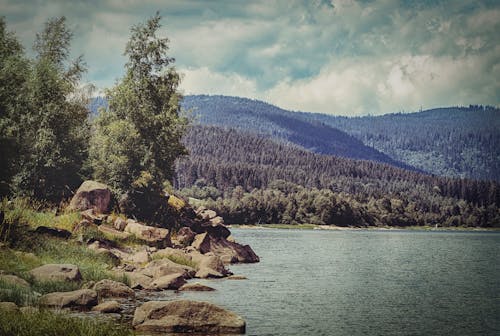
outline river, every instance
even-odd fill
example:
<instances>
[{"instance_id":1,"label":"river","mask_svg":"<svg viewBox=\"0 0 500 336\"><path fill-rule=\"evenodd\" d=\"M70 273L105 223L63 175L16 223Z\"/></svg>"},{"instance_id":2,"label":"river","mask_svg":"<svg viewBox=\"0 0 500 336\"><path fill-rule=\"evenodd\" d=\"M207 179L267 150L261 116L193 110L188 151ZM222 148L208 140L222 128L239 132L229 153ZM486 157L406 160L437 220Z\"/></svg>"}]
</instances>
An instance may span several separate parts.
<instances>
[{"instance_id":1,"label":"river","mask_svg":"<svg viewBox=\"0 0 500 336\"><path fill-rule=\"evenodd\" d=\"M247 335L500 335L500 232L447 232L425 231L365 231L361 230L339 231L258 229L254 230L233 229L233 235L238 242L251 245L262 261L256 264L234 265L229 268L236 274L246 276L248 280L195 280L218 289L214 292L196 292L175 294L176 298L203 300L218 304L243 316L247 322Z\"/></svg>"}]
</instances>

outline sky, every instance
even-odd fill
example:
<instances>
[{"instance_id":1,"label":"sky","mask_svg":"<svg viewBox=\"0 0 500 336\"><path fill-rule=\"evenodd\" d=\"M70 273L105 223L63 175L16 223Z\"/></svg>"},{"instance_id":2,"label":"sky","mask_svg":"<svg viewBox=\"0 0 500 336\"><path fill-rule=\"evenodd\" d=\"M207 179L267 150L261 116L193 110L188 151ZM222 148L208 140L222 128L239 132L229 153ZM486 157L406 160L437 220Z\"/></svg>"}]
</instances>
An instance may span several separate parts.
<instances>
[{"instance_id":1,"label":"sky","mask_svg":"<svg viewBox=\"0 0 500 336\"><path fill-rule=\"evenodd\" d=\"M0 15L5 17L9 30L15 31L29 54L36 34L48 19L64 15L74 35L72 46L73 58L82 53L89 69L84 79L101 89L112 86L124 73L125 58L123 52L132 25L143 22L158 11L162 17L162 27L159 35L170 38L170 55L176 59L175 67L182 75L181 91L185 94L219 94L259 99L290 110L354 116L416 111L436 107L476 104L500 106L500 1L454 1L424 0L420 1L286 0L238 1L170 0L122 0L50 1L0 0Z\"/></svg>"}]
</instances>

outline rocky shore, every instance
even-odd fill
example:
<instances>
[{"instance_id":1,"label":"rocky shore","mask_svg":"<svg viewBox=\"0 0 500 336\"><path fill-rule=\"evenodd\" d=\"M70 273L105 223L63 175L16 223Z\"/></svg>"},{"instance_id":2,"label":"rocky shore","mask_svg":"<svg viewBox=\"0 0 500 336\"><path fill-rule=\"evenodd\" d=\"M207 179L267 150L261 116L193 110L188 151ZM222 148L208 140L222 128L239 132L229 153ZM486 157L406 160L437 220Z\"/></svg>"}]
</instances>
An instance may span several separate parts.
<instances>
[{"instance_id":1,"label":"rocky shore","mask_svg":"<svg viewBox=\"0 0 500 336\"><path fill-rule=\"evenodd\" d=\"M108 314L121 321L127 321L131 327L142 332L245 333L245 321L234 313L210 303L184 300L166 301L148 301L147 297L152 292L175 291L211 291L211 287L187 281L191 279L221 278L233 276L227 265L235 263L257 263L259 259L250 246L240 244L233 239L222 218L213 211L205 208L194 209L183 200L172 195L168 199L168 205L174 208L179 215L182 225L173 230L166 225L160 227L150 226L134 219L111 213L112 194L108 186L92 181L87 181L78 189L68 208L81 213L81 221L74 227L72 232L57 228L40 226L34 231L42 237L47 235L64 239L75 239L87 248L114 261L115 267L109 270L114 279L83 282L80 267L76 264L44 264L28 272L34 281L60 281L81 284L77 290L48 293L38 298L36 308L21 307L21 309L66 309L86 314ZM24 279L4 272L0 276L0 280L15 283L21 286L30 286ZM83 232L90 229L99 233L98 237L87 238ZM10 309L19 309L15 304L0 303Z\"/></svg>"}]
</instances>

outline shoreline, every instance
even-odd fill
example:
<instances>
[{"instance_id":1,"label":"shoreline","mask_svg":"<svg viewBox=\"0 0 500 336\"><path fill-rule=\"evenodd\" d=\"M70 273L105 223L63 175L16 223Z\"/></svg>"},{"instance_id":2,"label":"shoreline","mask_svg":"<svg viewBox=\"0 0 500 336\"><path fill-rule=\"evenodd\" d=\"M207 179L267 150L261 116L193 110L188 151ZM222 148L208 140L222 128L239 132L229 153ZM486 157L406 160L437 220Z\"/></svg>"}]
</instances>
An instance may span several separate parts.
<instances>
[{"instance_id":1,"label":"shoreline","mask_svg":"<svg viewBox=\"0 0 500 336\"><path fill-rule=\"evenodd\" d=\"M247 224L225 224L229 228L250 230L263 229L297 230L314 230L337 231L414 231L418 231L453 232L457 231L464 232L500 232L500 228L468 227L447 227L441 226L437 227L431 226L395 226L387 227L389 226L381 227L345 227L330 225L302 224L258 224L253 225Z\"/></svg>"}]
</instances>

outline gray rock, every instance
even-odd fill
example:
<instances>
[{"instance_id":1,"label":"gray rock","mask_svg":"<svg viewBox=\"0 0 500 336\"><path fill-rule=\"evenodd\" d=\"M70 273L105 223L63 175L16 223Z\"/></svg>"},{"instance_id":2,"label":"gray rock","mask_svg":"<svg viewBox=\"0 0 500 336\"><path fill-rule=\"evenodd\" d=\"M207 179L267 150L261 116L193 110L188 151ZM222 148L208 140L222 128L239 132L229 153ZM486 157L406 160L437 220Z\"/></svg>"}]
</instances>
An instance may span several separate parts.
<instances>
[{"instance_id":1,"label":"gray rock","mask_svg":"<svg viewBox=\"0 0 500 336\"><path fill-rule=\"evenodd\" d=\"M118 302L113 300L114 301L107 301L100 304L92 308L92 311L94 311L102 313L117 313L121 312L121 308L119 303Z\"/></svg>"},{"instance_id":2,"label":"gray rock","mask_svg":"<svg viewBox=\"0 0 500 336\"><path fill-rule=\"evenodd\" d=\"M158 290L174 289L178 289L187 282L184 278L184 274L180 273L173 273L175 274L171 274L160 277L156 279L150 284L149 289Z\"/></svg>"},{"instance_id":3,"label":"gray rock","mask_svg":"<svg viewBox=\"0 0 500 336\"><path fill-rule=\"evenodd\" d=\"M132 324L136 330L143 332L178 333L189 333L222 334L226 333L239 334L245 333L246 322L239 316L232 312L207 302L202 302L186 300L180 300L178 301L150 301L137 308L135 312Z\"/></svg>"},{"instance_id":4,"label":"gray rock","mask_svg":"<svg viewBox=\"0 0 500 336\"><path fill-rule=\"evenodd\" d=\"M83 289L69 292L56 292L47 294L40 297L39 304L42 306L62 308L69 307L89 307L97 305L98 301L97 299L98 297L96 291L89 289Z\"/></svg>"},{"instance_id":5,"label":"gray rock","mask_svg":"<svg viewBox=\"0 0 500 336\"><path fill-rule=\"evenodd\" d=\"M97 293L100 298L123 297L135 297L135 292L131 288L124 284L113 280L105 279L101 280L94 285L93 288Z\"/></svg>"},{"instance_id":6,"label":"gray rock","mask_svg":"<svg viewBox=\"0 0 500 336\"><path fill-rule=\"evenodd\" d=\"M94 181L89 180L84 182L78 189L72 199L69 206L70 209L83 211L89 209L93 209L99 213L106 213L110 210L112 198L112 194L110 189L107 185Z\"/></svg>"},{"instance_id":7,"label":"gray rock","mask_svg":"<svg viewBox=\"0 0 500 336\"><path fill-rule=\"evenodd\" d=\"M81 274L79 269L76 265L68 264L47 264L36 268L30 271L30 274L38 281L79 281L82 279Z\"/></svg>"}]
</instances>

